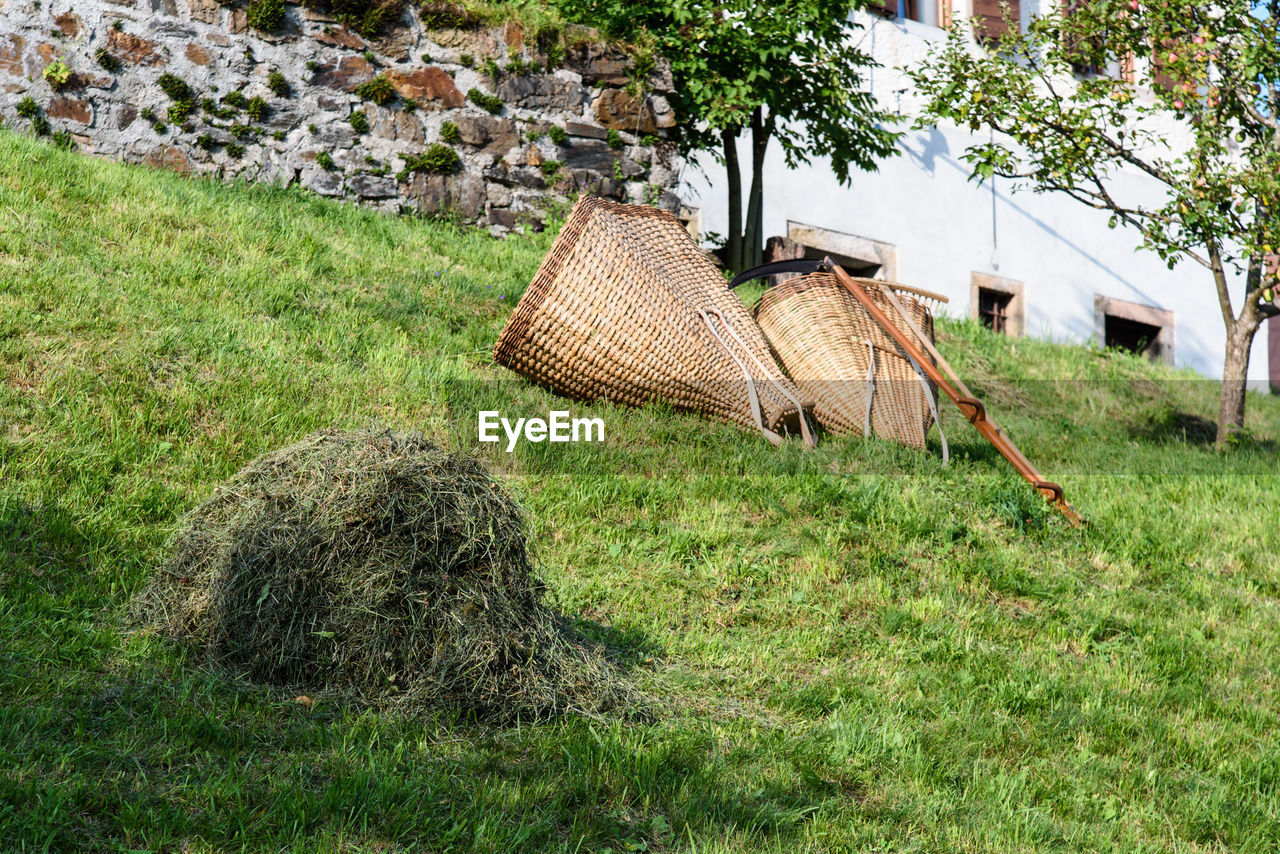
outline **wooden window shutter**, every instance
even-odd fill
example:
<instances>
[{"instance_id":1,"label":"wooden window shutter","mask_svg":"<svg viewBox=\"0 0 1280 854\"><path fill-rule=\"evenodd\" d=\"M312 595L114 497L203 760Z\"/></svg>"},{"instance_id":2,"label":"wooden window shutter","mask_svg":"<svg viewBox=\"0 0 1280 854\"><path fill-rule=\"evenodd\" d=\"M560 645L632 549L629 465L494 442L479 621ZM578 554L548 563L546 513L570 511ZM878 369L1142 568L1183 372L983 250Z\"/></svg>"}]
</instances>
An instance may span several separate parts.
<instances>
[{"instance_id":1,"label":"wooden window shutter","mask_svg":"<svg viewBox=\"0 0 1280 854\"><path fill-rule=\"evenodd\" d=\"M989 44L996 42L1008 29L1004 16L1006 6L1015 26L1020 26L1020 0L974 0L973 11L975 22L975 36L980 43Z\"/></svg>"},{"instance_id":2,"label":"wooden window shutter","mask_svg":"<svg viewBox=\"0 0 1280 854\"><path fill-rule=\"evenodd\" d=\"M865 8L873 14L888 18L894 18L898 17L898 0L874 0Z\"/></svg>"},{"instance_id":3,"label":"wooden window shutter","mask_svg":"<svg viewBox=\"0 0 1280 854\"><path fill-rule=\"evenodd\" d=\"M946 29L950 27L952 23L952 9L951 0L937 0L937 21L940 28Z\"/></svg>"},{"instance_id":4,"label":"wooden window shutter","mask_svg":"<svg viewBox=\"0 0 1280 854\"><path fill-rule=\"evenodd\" d=\"M1124 82L1129 83L1133 83L1135 79L1135 60L1134 55L1131 51L1126 53L1120 62L1120 79Z\"/></svg>"}]
</instances>

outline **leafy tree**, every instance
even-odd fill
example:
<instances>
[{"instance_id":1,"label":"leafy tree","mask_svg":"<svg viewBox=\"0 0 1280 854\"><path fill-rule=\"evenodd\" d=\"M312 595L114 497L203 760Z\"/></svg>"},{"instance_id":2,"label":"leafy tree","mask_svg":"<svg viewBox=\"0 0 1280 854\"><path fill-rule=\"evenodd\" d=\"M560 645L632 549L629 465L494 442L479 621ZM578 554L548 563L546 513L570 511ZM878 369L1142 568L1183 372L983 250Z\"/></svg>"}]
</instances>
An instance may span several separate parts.
<instances>
[{"instance_id":1,"label":"leafy tree","mask_svg":"<svg viewBox=\"0 0 1280 854\"><path fill-rule=\"evenodd\" d=\"M912 76L927 101L923 124L947 120L974 130L989 128L1003 135L969 147L964 155L976 178L1002 175L1038 192L1057 192L1110 214L1110 225L1134 228L1144 248L1154 251L1172 267L1183 259L1203 266L1216 294L1227 333L1217 437L1220 448L1243 429L1247 370L1252 340L1263 320L1277 314L1275 271L1265 262L1280 245L1280 0L1259 6L1249 0L1088 0L1070 10L1034 18L1024 34L1011 25L986 54L975 49L959 28ZM1125 195L1115 179L1121 169L1140 171L1159 192L1140 197ZM1237 304L1229 289L1229 275L1245 275L1244 299Z\"/></svg>"},{"instance_id":2,"label":"leafy tree","mask_svg":"<svg viewBox=\"0 0 1280 854\"><path fill-rule=\"evenodd\" d=\"M770 3L732 0L559 0L564 15L600 28L609 36L648 46L670 60L676 89L672 101L682 126L676 138L684 152L716 151L728 170L729 227L725 263L736 271L760 262L763 244L764 158L772 140L781 145L788 167L810 162L811 156L827 156L840 183L849 183L851 168L874 170L878 159L895 154L897 133L882 126L892 117L880 109L863 83L863 73L877 64L849 39L856 31L849 14L866 0L780 0ZM748 133L751 139L750 184L744 228L742 180L737 141Z\"/></svg>"}]
</instances>

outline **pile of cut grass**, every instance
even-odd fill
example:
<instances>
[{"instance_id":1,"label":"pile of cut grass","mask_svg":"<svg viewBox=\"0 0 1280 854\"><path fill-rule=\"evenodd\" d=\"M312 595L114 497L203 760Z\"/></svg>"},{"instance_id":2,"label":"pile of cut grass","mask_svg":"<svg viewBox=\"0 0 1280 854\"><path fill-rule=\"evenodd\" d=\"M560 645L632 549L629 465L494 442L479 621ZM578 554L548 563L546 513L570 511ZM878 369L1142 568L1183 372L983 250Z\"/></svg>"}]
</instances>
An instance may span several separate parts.
<instances>
[{"instance_id":1,"label":"pile of cut grass","mask_svg":"<svg viewBox=\"0 0 1280 854\"><path fill-rule=\"evenodd\" d=\"M545 587L534 576L527 551L526 528L519 508L472 458L443 452L417 434L325 431L253 461L188 516L173 540L168 560L138 598L137 610L169 636L196 646L217 667L255 682L295 690L335 692L377 707L444 708L493 719L542 718L572 711L597 712L622 705L627 693L608 662L566 631L541 599Z\"/></svg>"}]
</instances>

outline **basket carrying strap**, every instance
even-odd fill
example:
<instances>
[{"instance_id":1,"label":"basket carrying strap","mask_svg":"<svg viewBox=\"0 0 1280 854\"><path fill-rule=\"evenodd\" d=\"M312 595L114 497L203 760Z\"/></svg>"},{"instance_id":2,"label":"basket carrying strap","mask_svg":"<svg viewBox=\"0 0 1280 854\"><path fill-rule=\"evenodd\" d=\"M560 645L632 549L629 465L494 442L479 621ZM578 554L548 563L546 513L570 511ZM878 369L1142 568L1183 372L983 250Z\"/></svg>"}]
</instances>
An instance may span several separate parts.
<instances>
[{"instance_id":1,"label":"basket carrying strap","mask_svg":"<svg viewBox=\"0 0 1280 854\"><path fill-rule=\"evenodd\" d=\"M934 421L937 426L942 448L942 463L945 467L949 464L949 447L941 423L938 410L934 398L934 393L929 385L927 377L921 367L911 355L907 354L907 358L915 371L916 375L922 386L925 398Z\"/></svg>"},{"instance_id":2,"label":"basket carrying strap","mask_svg":"<svg viewBox=\"0 0 1280 854\"><path fill-rule=\"evenodd\" d=\"M864 438L869 438L871 434L871 419L875 389L876 389L874 376L875 372L875 348L873 342L869 339L864 339L869 351L869 361L866 379L866 388L865 392L866 402L864 417Z\"/></svg>"},{"instance_id":3,"label":"basket carrying strap","mask_svg":"<svg viewBox=\"0 0 1280 854\"><path fill-rule=\"evenodd\" d=\"M780 445L783 440L781 436L765 427L758 395L751 372L716 329L710 316L715 315L723 327L774 388L785 398L797 407L804 444L808 447L816 447L816 442L810 432L802 404L782 386L772 371L765 367L727 321L720 309L712 308L708 310L697 309L712 335L734 362L743 370L754 421L767 440L776 445Z\"/></svg>"}]
</instances>

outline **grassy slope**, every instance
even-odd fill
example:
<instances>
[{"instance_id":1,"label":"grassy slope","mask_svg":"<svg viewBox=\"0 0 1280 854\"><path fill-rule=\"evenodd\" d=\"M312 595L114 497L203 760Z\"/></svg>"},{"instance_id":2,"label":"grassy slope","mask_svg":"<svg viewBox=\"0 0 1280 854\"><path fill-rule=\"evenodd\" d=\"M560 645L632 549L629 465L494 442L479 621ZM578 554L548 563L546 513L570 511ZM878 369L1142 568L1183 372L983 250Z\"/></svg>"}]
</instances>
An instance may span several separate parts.
<instances>
[{"instance_id":1,"label":"grassy slope","mask_svg":"<svg viewBox=\"0 0 1280 854\"><path fill-rule=\"evenodd\" d=\"M947 416L954 464L877 442L828 440L816 453L773 449L751 433L665 412L577 406L608 421L607 446L525 446L512 455L483 449L531 512L545 572L561 608L619 649L638 681L668 709L651 725L579 720L501 730L456 723L356 716L323 702L311 710L211 678L168 647L118 630L121 608L150 572L178 518L251 457L325 426L383 424L422 430L447 443L472 447L477 405L534 415L558 404L550 394L507 379L484 355L551 238L496 240L264 188L234 188L95 161L0 133L0 848L331 850L1090 850L1271 851L1280 843L1277 604L1280 593L1279 400L1251 399L1252 443L1223 458L1196 441L1215 385L1120 356L1030 341L1004 342L967 323L941 323L941 345L1015 438L1094 523L1080 532L1054 518L966 424Z\"/></svg>"}]
</instances>

